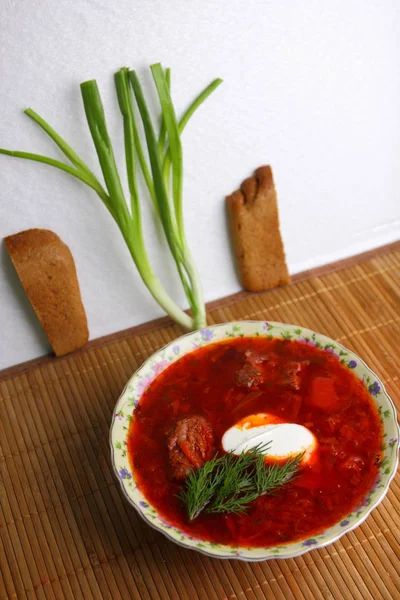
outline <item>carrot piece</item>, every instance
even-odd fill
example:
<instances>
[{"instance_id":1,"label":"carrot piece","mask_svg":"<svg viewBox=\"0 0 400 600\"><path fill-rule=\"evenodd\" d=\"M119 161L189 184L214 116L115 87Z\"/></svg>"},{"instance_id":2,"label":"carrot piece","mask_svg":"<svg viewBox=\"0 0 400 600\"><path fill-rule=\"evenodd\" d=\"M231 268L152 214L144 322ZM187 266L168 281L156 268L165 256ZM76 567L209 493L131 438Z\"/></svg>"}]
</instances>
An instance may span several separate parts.
<instances>
[{"instance_id":1,"label":"carrot piece","mask_svg":"<svg viewBox=\"0 0 400 600\"><path fill-rule=\"evenodd\" d=\"M333 380L328 377L317 377L312 380L311 387L310 402L314 407L324 411L329 411L335 408L338 401Z\"/></svg>"}]
</instances>

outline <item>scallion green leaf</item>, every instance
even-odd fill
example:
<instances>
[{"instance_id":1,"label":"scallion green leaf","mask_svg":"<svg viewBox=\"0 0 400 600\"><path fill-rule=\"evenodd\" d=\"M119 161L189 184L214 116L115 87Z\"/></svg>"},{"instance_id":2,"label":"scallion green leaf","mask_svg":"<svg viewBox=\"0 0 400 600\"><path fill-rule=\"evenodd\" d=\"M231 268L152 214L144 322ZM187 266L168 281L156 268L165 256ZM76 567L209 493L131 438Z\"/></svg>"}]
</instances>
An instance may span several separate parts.
<instances>
[{"instance_id":1,"label":"scallion green leaf","mask_svg":"<svg viewBox=\"0 0 400 600\"><path fill-rule=\"evenodd\" d=\"M157 302L176 322L186 329L202 328L206 323L204 302L199 278L185 238L182 205L183 160L180 134L190 118L198 107L219 84L222 80L216 80L202 92L190 106L178 124L170 93L170 69L164 71L159 63L151 68L161 107L161 128L157 139L140 82L135 72L124 68L115 74L116 91L123 122L126 167L130 197L130 211L127 205L107 126L105 114L96 80L87 81L80 85L86 116L104 179L106 189L82 159L62 137L39 115L30 108L24 112L39 125L61 150L73 166L52 158L32 153L0 149L0 154L22 158L50 165L71 175L85 183L98 194L118 225L142 279ZM192 318L183 312L169 296L152 270L146 249L143 235L137 175L139 166L148 190L159 217L192 312ZM150 169L147 163L137 126L133 98L130 87L132 88L145 133ZM170 195L170 170L172 166L172 199Z\"/></svg>"}]
</instances>

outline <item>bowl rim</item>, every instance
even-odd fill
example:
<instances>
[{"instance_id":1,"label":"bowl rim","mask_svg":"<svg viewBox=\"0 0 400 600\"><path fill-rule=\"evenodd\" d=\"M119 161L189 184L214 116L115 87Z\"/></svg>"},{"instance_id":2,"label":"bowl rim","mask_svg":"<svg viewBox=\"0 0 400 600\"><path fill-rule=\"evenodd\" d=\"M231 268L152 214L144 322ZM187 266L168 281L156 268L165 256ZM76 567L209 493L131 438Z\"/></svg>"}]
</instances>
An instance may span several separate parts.
<instances>
[{"instance_id":1,"label":"bowl rim","mask_svg":"<svg viewBox=\"0 0 400 600\"><path fill-rule=\"evenodd\" d=\"M109 444L111 452L111 459L114 472L125 497L146 524L163 535L174 543L186 549L195 551L212 558L226 560L241 560L247 562L260 562L265 560L278 559L282 560L301 556L312 550L323 548L338 541L342 537L352 531L365 522L371 513L385 498L391 483L396 475L399 465L400 435L400 425L397 418L397 411L394 403L381 380L359 355L333 338L300 325L268 320L268 323L274 326L303 329L302 331L329 339L345 351L356 357L367 371L373 376L380 386L383 394L389 402L397 435L397 446L395 450L395 462L392 473L388 479L387 483L375 501L371 503L363 516L358 517L352 525L345 528L332 538L325 541L318 541L315 545L305 546L294 552L289 552L284 555L273 555L262 557L250 557L238 555L230 555L214 553L205 549L191 546L175 538L166 530L159 527L138 508L128 493L119 474L115 459L115 448L113 444L113 433L116 421L117 407L125 395L128 387L139 372L149 364L164 350L176 344L182 339L192 336L203 330L196 330L185 333L165 344L150 355L133 373L129 378L118 398L113 409L109 433ZM245 319L207 325L207 330L244 323L265 324L266 321ZM224 340L211 340L203 345L205 346L223 341ZM193 348L178 358L194 352L197 348ZM245 333L244 337L254 337ZM229 544L223 546L229 548ZM158 373L153 380L157 379Z\"/></svg>"}]
</instances>

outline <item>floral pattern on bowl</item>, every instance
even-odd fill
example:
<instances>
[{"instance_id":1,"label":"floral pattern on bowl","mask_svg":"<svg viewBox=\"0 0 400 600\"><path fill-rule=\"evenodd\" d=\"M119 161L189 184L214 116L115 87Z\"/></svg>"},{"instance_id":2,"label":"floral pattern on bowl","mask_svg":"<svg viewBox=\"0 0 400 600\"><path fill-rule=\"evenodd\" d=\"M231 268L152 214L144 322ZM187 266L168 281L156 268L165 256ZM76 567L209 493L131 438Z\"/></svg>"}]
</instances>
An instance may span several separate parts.
<instances>
[{"instance_id":1,"label":"floral pattern on bowl","mask_svg":"<svg viewBox=\"0 0 400 600\"><path fill-rule=\"evenodd\" d=\"M273 322L251 321L240 321L231 323L216 325L185 335L170 343L150 357L132 376L115 406L110 433L111 452L115 473L128 500L148 523L178 544L218 558L235 558L250 561L258 561L273 558L289 558L298 556L310 550L323 547L335 541L362 523L376 506L382 501L397 470L400 433L395 408L382 383L359 357L339 343L325 336L302 327ZM308 539L277 546L264 548L250 548L224 545L196 539L173 526L160 516L143 495L137 486L131 470L127 453L127 440L132 414L138 404L145 389L160 373L172 363L193 350L217 341L244 336L261 336L269 338L292 339L311 344L337 356L338 360L352 370L364 383L377 406L383 428L383 458L377 479L362 503L338 523L320 534Z\"/></svg>"}]
</instances>

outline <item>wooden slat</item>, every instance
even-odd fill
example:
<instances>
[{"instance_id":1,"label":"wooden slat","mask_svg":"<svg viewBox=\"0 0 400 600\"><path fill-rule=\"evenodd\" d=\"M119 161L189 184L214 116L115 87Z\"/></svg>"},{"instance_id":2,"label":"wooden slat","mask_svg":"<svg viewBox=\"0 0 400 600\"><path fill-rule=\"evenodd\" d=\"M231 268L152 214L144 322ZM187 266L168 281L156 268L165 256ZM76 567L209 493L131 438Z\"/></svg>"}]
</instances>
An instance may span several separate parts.
<instances>
[{"instance_id":1,"label":"wooden slat","mask_svg":"<svg viewBox=\"0 0 400 600\"><path fill-rule=\"evenodd\" d=\"M175 545L146 525L124 499L112 472L108 443L108 430L114 404L128 377L151 353L181 333L167 318L91 342L85 349L61 359L47 357L0 372L0 600L19 598L94 600L104 599L173 600L245 599L313 600L400 598L400 476L395 479L384 502L375 510L364 524L331 546L291 560L248 563L215 560ZM293 285L260 294L241 293L209 305L209 323L241 319L275 320L294 323L320 331L340 341L359 354L380 376L400 410L400 243L295 277Z\"/></svg>"}]
</instances>

